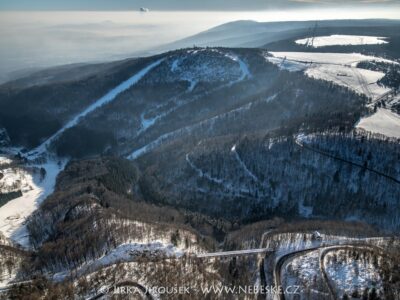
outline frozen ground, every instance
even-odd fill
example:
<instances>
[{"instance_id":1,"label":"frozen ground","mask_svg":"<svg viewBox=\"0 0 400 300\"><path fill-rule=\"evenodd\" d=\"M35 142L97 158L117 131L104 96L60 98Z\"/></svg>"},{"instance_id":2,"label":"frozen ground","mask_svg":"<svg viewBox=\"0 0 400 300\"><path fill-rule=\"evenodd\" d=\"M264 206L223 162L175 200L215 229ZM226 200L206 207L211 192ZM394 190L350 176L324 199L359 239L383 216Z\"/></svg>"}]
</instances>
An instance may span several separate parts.
<instances>
[{"instance_id":1,"label":"frozen ground","mask_svg":"<svg viewBox=\"0 0 400 300\"><path fill-rule=\"evenodd\" d=\"M349 88L360 94L363 94L372 99L377 99L382 95L390 91L390 89L376 84L385 74L382 72L368 70L356 67L359 62L366 61L375 61L396 64L398 63L389 60L377 57L364 55L357 53L321 53L299 52L270 52L274 57L266 57L267 60L277 65L282 69L293 71L304 71L305 74L312 78L330 81Z\"/></svg>"},{"instance_id":2,"label":"frozen ground","mask_svg":"<svg viewBox=\"0 0 400 300\"><path fill-rule=\"evenodd\" d=\"M282 286L287 287L297 285L301 287L300 298L297 298L289 294L285 295L285 299L325 299L329 295L323 282L322 275L320 271L319 260L319 250L315 250L301 255L296 256L286 262L281 270Z\"/></svg>"},{"instance_id":3,"label":"frozen ground","mask_svg":"<svg viewBox=\"0 0 400 300\"><path fill-rule=\"evenodd\" d=\"M328 36L323 36L315 37L311 46L315 48L327 46L342 45L365 45L384 44L389 43L385 39L385 37L368 36L348 35L332 35ZM302 45L311 45L312 38L308 37L308 38L296 40L295 43Z\"/></svg>"},{"instance_id":4,"label":"frozen ground","mask_svg":"<svg viewBox=\"0 0 400 300\"><path fill-rule=\"evenodd\" d=\"M377 112L370 116L365 118L362 118L356 126L357 128L361 128L371 132L378 133L391 137L400 138L400 116L394 113L387 109L381 108L377 110Z\"/></svg>"},{"instance_id":5,"label":"frozen ground","mask_svg":"<svg viewBox=\"0 0 400 300\"><path fill-rule=\"evenodd\" d=\"M27 218L34 212L45 198L53 192L57 175L62 170L65 163L59 163L50 160L42 165L31 165L24 168L20 167L4 170L6 175L3 179L7 179L7 185L11 185L18 184L23 194L21 197L12 200L0 207L0 231L4 236L21 245L29 249L29 239L25 222ZM46 175L42 178L39 169L43 167L46 171Z\"/></svg>"},{"instance_id":6,"label":"frozen ground","mask_svg":"<svg viewBox=\"0 0 400 300\"><path fill-rule=\"evenodd\" d=\"M375 287L379 293L383 287L383 282L376 265L374 264L380 265L379 260L374 263L372 257L360 255L358 259L350 256L343 250L330 253L325 256L324 265L330 281L332 281L339 291L339 295L343 295L344 293L351 294L356 290L361 294L367 288L371 288Z\"/></svg>"}]
</instances>

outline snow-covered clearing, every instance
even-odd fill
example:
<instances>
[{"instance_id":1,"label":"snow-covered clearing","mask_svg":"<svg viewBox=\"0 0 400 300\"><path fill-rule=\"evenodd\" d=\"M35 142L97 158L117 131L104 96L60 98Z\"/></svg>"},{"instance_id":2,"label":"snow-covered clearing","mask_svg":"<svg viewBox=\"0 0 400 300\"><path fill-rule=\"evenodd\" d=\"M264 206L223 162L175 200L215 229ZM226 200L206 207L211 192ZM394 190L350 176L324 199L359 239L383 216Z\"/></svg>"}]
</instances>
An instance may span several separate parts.
<instances>
[{"instance_id":1,"label":"snow-covered clearing","mask_svg":"<svg viewBox=\"0 0 400 300\"><path fill-rule=\"evenodd\" d=\"M363 94L373 99L379 98L382 95L390 91L390 89L377 84L377 83L385 74L381 72L368 70L359 68L335 65L314 65L306 70L305 74L312 78L320 79L333 82L339 85L345 86L360 94Z\"/></svg>"},{"instance_id":2,"label":"snow-covered clearing","mask_svg":"<svg viewBox=\"0 0 400 300\"><path fill-rule=\"evenodd\" d=\"M128 243L119 245L119 246L100 258L83 265L76 271L79 276L120 262L129 262L136 261L142 257L145 257L149 259L156 257L178 258L184 255L184 251L171 244L167 244L159 241L153 241L153 242L144 244L140 243ZM58 281L65 279L70 273L66 271L55 274L53 278Z\"/></svg>"},{"instance_id":3,"label":"snow-covered clearing","mask_svg":"<svg viewBox=\"0 0 400 300\"><path fill-rule=\"evenodd\" d=\"M400 116L394 113L387 109L381 108L377 110L377 112L370 116L365 118L361 119L356 126L357 128L361 128L368 131L385 135L391 137L400 138Z\"/></svg>"},{"instance_id":4,"label":"snow-covered clearing","mask_svg":"<svg viewBox=\"0 0 400 300\"><path fill-rule=\"evenodd\" d=\"M0 231L4 236L21 245L29 249L29 238L25 222L27 218L34 212L45 198L53 192L58 173L63 169L65 162L58 162L50 160L45 163L38 165L29 165L29 168L16 168L4 170L5 175L4 179L11 185L18 183L23 195L6 203L6 204L0 207ZM39 169L43 167L46 171L46 175L42 178Z\"/></svg>"},{"instance_id":5,"label":"snow-covered clearing","mask_svg":"<svg viewBox=\"0 0 400 300\"><path fill-rule=\"evenodd\" d=\"M314 38L312 46L315 48L327 46L342 45L363 45L386 44L389 42L385 40L385 37L368 36L348 35L332 35L328 36L319 36ZM310 38L300 39L295 41L296 44L303 45L310 45L312 38L308 37Z\"/></svg>"},{"instance_id":6,"label":"snow-covered clearing","mask_svg":"<svg viewBox=\"0 0 400 300\"><path fill-rule=\"evenodd\" d=\"M266 57L267 60L277 65L282 69L293 71L303 71L309 77L333 82L339 85L345 86L360 94L364 94L372 99L376 99L391 90L376 83L386 74L382 72L368 70L356 67L359 62L366 61L375 61L393 64L398 64L389 60L377 57L364 55L356 53L322 53L300 52L271 52L275 57Z\"/></svg>"},{"instance_id":7,"label":"snow-covered clearing","mask_svg":"<svg viewBox=\"0 0 400 300\"><path fill-rule=\"evenodd\" d=\"M166 58L162 58L152 63L110 91L91 105L77 115L68 122L60 129L43 143L39 146L31 151L28 155L31 156L35 155L39 155L45 152L47 147L65 131L69 128L73 127L79 123L81 118L85 116L102 106L112 101L120 94L130 88L138 82L150 71L162 63Z\"/></svg>"},{"instance_id":8,"label":"snow-covered clearing","mask_svg":"<svg viewBox=\"0 0 400 300\"><path fill-rule=\"evenodd\" d=\"M397 64L396 62L386 59L378 57L373 56L369 56L358 53L331 53L309 52L270 52L274 57L285 58L289 60L294 61L305 63L334 64L342 65L355 66L362 61L374 61L388 63Z\"/></svg>"},{"instance_id":9,"label":"snow-covered clearing","mask_svg":"<svg viewBox=\"0 0 400 300\"><path fill-rule=\"evenodd\" d=\"M351 256L344 250L338 250L340 251L328 253L324 258L324 265L330 281L332 281L339 292L340 297L345 293L350 294L356 290L361 294L367 288L371 288L375 287L379 292L382 292L383 284L382 279L378 270L382 258L378 258L375 262L372 256L365 255L360 255L357 259Z\"/></svg>"},{"instance_id":10,"label":"snow-covered clearing","mask_svg":"<svg viewBox=\"0 0 400 300\"><path fill-rule=\"evenodd\" d=\"M280 69L286 70L292 72L303 71L307 69L307 64L300 62L289 60L288 60L284 58L275 57L267 56L266 59L270 62L280 67Z\"/></svg>"},{"instance_id":11,"label":"snow-covered clearing","mask_svg":"<svg viewBox=\"0 0 400 300\"><path fill-rule=\"evenodd\" d=\"M239 56L232 54L228 54L230 53L226 54L225 55L225 56L238 63L242 74L240 78L237 80L233 82L230 83L232 84L241 81L252 76L250 71L247 65Z\"/></svg>"}]
</instances>

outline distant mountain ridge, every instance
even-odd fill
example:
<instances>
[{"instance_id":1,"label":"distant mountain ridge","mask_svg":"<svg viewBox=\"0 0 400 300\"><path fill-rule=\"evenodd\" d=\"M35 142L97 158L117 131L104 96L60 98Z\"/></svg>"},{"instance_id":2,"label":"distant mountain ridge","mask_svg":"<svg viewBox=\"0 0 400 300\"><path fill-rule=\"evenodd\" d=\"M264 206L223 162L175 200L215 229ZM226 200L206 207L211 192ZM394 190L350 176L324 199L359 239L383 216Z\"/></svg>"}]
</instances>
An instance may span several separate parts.
<instances>
[{"instance_id":1,"label":"distant mountain ridge","mask_svg":"<svg viewBox=\"0 0 400 300\"><path fill-rule=\"evenodd\" d=\"M241 47L261 47L269 43L294 37L300 34L311 33L316 22L318 22L318 26L322 28L361 27L359 28L372 27L380 27L400 25L400 20L372 19L366 19L364 20L333 20L311 21L295 21L273 22L260 22L248 20L235 21L223 24L197 34L161 47L161 49L175 49L195 46L202 46Z\"/></svg>"}]
</instances>

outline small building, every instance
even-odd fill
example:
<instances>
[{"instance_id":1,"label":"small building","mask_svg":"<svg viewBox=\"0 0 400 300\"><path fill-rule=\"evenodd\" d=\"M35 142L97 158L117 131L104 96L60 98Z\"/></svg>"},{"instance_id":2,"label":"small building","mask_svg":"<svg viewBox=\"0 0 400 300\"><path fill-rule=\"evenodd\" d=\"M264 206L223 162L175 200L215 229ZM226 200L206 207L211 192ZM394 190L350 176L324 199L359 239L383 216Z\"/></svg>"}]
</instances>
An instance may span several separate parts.
<instances>
[{"instance_id":1,"label":"small building","mask_svg":"<svg viewBox=\"0 0 400 300\"><path fill-rule=\"evenodd\" d=\"M317 240L322 240L322 236L321 235L318 231L314 231L312 235L312 239Z\"/></svg>"}]
</instances>

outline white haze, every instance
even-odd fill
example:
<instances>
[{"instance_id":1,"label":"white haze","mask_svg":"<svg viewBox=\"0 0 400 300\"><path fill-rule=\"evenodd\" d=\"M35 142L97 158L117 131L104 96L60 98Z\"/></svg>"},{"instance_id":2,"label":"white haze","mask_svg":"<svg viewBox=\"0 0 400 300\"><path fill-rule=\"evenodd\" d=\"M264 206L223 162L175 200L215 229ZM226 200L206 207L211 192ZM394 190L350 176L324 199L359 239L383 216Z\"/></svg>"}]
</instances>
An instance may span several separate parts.
<instances>
[{"instance_id":1,"label":"white haze","mask_svg":"<svg viewBox=\"0 0 400 300\"><path fill-rule=\"evenodd\" d=\"M396 11L385 10L363 11L358 9L356 14L347 8L346 10L303 10L244 12L153 12L143 13L131 11L119 12L90 12L86 11L74 12L0 12L0 83L29 71L50 66L82 62L106 61L141 55L148 55L154 53L153 49L158 46L189 36L227 22L238 20L273 21L326 19L396 18Z\"/></svg>"}]
</instances>

